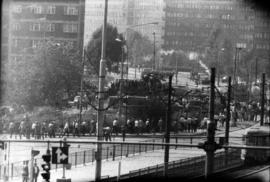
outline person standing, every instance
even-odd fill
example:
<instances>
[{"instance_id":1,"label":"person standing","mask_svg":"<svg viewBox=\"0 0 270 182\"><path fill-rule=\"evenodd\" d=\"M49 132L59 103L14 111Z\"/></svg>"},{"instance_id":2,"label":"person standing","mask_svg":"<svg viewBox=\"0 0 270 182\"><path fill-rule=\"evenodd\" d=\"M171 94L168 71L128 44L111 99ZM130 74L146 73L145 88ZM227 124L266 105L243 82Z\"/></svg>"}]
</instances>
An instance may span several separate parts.
<instances>
[{"instance_id":1,"label":"person standing","mask_svg":"<svg viewBox=\"0 0 270 182\"><path fill-rule=\"evenodd\" d=\"M114 132L117 137L118 135L118 121L119 120L115 119L113 121L113 132Z\"/></svg>"},{"instance_id":2,"label":"person standing","mask_svg":"<svg viewBox=\"0 0 270 182\"><path fill-rule=\"evenodd\" d=\"M28 166L28 162L26 161L23 162L22 179L23 178L22 182L28 182L29 173Z\"/></svg>"},{"instance_id":3,"label":"person standing","mask_svg":"<svg viewBox=\"0 0 270 182\"><path fill-rule=\"evenodd\" d=\"M37 182L38 177L39 173L39 167L38 167L36 162L35 161L33 168L33 174L32 172L33 176L33 182Z\"/></svg>"},{"instance_id":4,"label":"person standing","mask_svg":"<svg viewBox=\"0 0 270 182\"><path fill-rule=\"evenodd\" d=\"M139 120L137 118L134 122L134 126L136 134L139 135Z\"/></svg>"},{"instance_id":5,"label":"person standing","mask_svg":"<svg viewBox=\"0 0 270 182\"><path fill-rule=\"evenodd\" d=\"M9 125L10 138L12 138L13 132L14 134L14 128L15 130L14 125L15 127L14 122L11 121L9 124Z\"/></svg>"},{"instance_id":6,"label":"person standing","mask_svg":"<svg viewBox=\"0 0 270 182\"><path fill-rule=\"evenodd\" d=\"M162 132L163 130L163 121L161 117L158 121L158 126L159 132Z\"/></svg>"},{"instance_id":7,"label":"person standing","mask_svg":"<svg viewBox=\"0 0 270 182\"><path fill-rule=\"evenodd\" d=\"M146 127L146 132L149 133L150 133L150 120L148 118L145 123Z\"/></svg>"}]
</instances>

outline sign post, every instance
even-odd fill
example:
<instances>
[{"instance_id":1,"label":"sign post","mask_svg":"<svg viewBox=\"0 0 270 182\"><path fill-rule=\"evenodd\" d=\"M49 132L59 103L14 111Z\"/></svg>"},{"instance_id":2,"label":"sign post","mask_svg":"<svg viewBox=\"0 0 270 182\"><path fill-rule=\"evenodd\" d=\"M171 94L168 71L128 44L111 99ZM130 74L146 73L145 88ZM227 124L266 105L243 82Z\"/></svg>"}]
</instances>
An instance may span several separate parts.
<instances>
[{"instance_id":1,"label":"sign post","mask_svg":"<svg viewBox=\"0 0 270 182\"><path fill-rule=\"evenodd\" d=\"M68 164L68 147L52 147L52 164Z\"/></svg>"},{"instance_id":2,"label":"sign post","mask_svg":"<svg viewBox=\"0 0 270 182\"><path fill-rule=\"evenodd\" d=\"M65 176L65 165L68 164L68 147L64 145L64 146L63 148L61 144L61 147L52 147L52 164L63 164L63 175L62 179L57 179L57 182L71 182L71 179L66 179Z\"/></svg>"}]
</instances>

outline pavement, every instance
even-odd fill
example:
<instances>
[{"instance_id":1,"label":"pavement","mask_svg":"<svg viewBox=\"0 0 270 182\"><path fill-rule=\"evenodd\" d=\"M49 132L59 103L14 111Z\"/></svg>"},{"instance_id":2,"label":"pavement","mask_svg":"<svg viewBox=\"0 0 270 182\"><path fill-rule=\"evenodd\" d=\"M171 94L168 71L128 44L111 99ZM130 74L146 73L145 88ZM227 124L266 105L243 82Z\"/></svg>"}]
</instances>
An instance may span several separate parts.
<instances>
[{"instance_id":1,"label":"pavement","mask_svg":"<svg viewBox=\"0 0 270 182\"><path fill-rule=\"evenodd\" d=\"M164 160L163 155L164 157L164 150L155 150L157 151L132 155L128 157L117 157L114 162L111 158L107 161L103 159L102 166L102 172L101 176L111 176L109 177L117 176L119 171L119 165L121 165L120 174L128 174L129 171L136 170L143 168L160 164L162 164ZM76 168L72 166L72 170L66 170L65 178L70 178L74 182L80 182L94 180L95 174L95 162L93 163L88 163L85 165L78 165ZM181 148L176 149L170 149L170 157L169 161L173 161L185 158L205 155L205 152L203 150L195 148L191 149L191 148ZM56 179L61 179L63 175L63 169L58 169L56 170L51 170L51 181L56 181ZM19 176L15 178L9 180L9 181L16 182L23 181ZM43 181L42 177L39 174L38 181ZM1 182L4 180L0 180Z\"/></svg>"}]
</instances>

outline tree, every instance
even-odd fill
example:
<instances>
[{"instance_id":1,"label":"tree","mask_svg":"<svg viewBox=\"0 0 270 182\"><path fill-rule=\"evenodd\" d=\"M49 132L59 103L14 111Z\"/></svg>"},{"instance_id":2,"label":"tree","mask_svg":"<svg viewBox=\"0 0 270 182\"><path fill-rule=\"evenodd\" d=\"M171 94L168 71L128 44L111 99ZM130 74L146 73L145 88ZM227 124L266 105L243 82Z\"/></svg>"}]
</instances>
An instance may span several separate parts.
<instances>
[{"instance_id":1,"label":"tree","mask_svg":"<svg viewBox=\"0 0 270 182\"><path fill-rule=\"evenodd\" d=\"M116 41L115 39L119 37L122 41L123 40L123 36L119 34L117 28L112 26L112 25L108 24L107 27L107 32L106 59L107 69L110 73L112 70L113 63L118 65L119 62L121 62L121 56L122 52L121 43ZM93 71L93 74L97 76L99 73L99 68L101 56L102 35L102 27L100 27L93 33L92 38L87 45L86 50L86 58L88 67Z\"/></svg>"},{"instance_id":2,"label":"tree","mask_svg":"<svg viewBox=\"0 0 270 182\"><path fill-rule=\"evenodd\" d=\"M15 68L8 81L9 96L9 100L18 104L22 104L30 107L46 105L55 106L62 106L64 100L76 94L80 87L80 82L82 70L81 59L80 53L71 45L62 43L60 44L52 41L48 41L35 50L34 56L28 59L24 58Z\"/></svg>"},{"instance_id":3,"label":"tree","mask_svg":"<svg viewBox=\"0 0 270 182\"><path fill-rule=\"evenodd\" d=\"M146 62L148 61L149 62L153 56L153 46L151 42L148 38L149 37L144 36L140 33L136 31L130 30L126 33L128 33L127 45L128 49L128 58L133 66L145 64L150 64Z\"/></svg>"}]
</instances>

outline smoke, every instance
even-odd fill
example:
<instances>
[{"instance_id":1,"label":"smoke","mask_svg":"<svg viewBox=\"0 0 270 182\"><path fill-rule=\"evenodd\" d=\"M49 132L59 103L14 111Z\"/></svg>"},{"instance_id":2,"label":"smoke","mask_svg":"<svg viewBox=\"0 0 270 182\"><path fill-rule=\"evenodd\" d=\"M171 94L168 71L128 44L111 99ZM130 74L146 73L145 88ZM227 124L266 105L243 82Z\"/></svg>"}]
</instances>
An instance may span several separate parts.
<instances>
[{"instance_id":1,"label":"smoke","mask_svg":"<svg viewBox=\"0 0 270 182\"><path fill-rule=\"evenodd\" d=\"M205 69L206 73L210 76L210 71L208 67L200 60L199 61L199 65L200 63L201 67Z\"/></svg>"}]
</instances>

